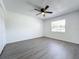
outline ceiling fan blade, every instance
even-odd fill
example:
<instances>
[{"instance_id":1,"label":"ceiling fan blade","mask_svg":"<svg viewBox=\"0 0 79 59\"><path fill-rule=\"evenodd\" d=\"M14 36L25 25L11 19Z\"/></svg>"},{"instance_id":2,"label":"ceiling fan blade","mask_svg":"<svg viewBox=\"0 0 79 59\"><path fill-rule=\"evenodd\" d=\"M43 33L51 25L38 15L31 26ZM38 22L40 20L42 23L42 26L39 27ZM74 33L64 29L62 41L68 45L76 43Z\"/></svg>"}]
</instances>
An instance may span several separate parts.
<instances>
[{"instance_id":1,"label":"ceiling fan blade","mask_svg":"<svg viewBox=\"0 0 79 59\"><path fill-rule=\"evenodd\" d=\"M38 15L42 13L37 13L39 14L35 14Z\"/></svg>"},{"instance_id":2,"label":"ceiling fan blade","mask_svg":"<svg viewBox=\"0 0 79 59\"><path fill-rule=\"evenodd\" d=\"M33 9L40 12L41 12L41 11L37 9Z\"/></svg>"},{"instance_id":3,"label":"ceiling fan blade","mask_svg":"<svg viewBox=\"0 0 79 59\"><path fill-rule=\"evenodd\" d=\"M54 13L52 12L46 11L45 13Z\"/></svg>"},{"instance_id":4,"label":"ceiling fan blade","mask_svg":"<svg viewBox=\"0 0 79 59\"><path fill-rule=\"evenodd\" d=\"M48 4L45 8L45 10L49 8Z\"/></svg>"}]
</instances>

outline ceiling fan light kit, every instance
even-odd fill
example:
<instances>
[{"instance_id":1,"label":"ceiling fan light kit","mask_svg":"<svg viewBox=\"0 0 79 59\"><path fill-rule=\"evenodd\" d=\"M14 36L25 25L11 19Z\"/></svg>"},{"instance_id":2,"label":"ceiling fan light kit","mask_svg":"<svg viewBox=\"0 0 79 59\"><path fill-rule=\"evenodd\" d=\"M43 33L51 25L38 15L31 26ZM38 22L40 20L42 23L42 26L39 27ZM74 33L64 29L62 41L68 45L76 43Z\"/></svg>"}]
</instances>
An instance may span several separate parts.
<instances>
[{"instance_id":1,"label":"ceiling fan light kit","mask_svg":"<svg viewBox=\"0 0 79 59\"><path fill-rule=\"evenodd\" d=\"M42 12L42 16L43 15L46 13Z\"/></svg>"}]
</instances>

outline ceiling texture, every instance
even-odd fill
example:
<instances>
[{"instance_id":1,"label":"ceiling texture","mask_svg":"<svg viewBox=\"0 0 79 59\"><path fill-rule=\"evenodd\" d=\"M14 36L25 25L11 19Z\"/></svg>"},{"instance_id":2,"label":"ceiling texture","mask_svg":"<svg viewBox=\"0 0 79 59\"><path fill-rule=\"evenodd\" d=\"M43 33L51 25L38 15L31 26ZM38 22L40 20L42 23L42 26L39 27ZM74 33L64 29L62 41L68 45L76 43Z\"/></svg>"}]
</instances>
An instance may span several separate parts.
<instances>
[{"instance_id":1,"label":"ceiling texture","mask_svg":"<svg viewBox=\"0 0 79 59\"><path fill-rule=\"evenodd\" d=\"M74 11L79 9L79 0L3 0L4 2L5 8L6 6L7 11L15 12L21 14L27 15L41 19L47 19L51 18L64 14ZM39 15L35 15L39 13L39 12L34 10L36 7L36 9L41 7L42 8L46 6L47 5L51 6L46 10L52 11L54 13L50 14L46 14L46 15L44 18L41 14Z\"/></svg>"}]
</instances>

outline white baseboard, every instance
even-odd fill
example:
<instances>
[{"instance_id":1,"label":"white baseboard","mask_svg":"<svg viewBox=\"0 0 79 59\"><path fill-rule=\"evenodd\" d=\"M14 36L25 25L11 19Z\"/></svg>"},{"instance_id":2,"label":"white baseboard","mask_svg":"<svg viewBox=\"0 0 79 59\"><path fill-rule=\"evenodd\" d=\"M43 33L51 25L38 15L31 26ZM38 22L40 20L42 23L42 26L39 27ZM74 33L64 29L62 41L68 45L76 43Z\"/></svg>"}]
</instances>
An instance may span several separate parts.
<instances>
[{"instance_id":1,"label":"white baseboard","mask_svg":"<svg viewBox=\"0 0 79 59\"><path fill-rule=\"evenodd\" d=\"M61 40L59 41L69 42L75 44L79 44L79 42L77 43L78 42L74 42L66 40L54 38L50 36L44 36L52 39Z\"/></svg>"}]
</instances>

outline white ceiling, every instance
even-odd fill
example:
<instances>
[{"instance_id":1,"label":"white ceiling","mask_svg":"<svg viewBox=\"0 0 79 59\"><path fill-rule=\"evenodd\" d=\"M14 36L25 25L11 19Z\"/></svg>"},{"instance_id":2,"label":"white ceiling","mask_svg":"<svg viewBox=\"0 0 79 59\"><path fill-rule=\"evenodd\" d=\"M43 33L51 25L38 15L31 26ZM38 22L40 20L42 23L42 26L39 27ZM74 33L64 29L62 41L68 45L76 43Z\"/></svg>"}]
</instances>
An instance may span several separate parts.
<instances>
[{"instance_id":1,"label":"white ceiling","mask_svg":"<svg viewBox=\"0 0 79 59\"><path fill-rule=\"evenodd\" d=\"M28 15L31 16L42 19L46 19L52 17L53 17L67 13L75 10L79 9L79 0L4 0L4 2L5 6L8 11L16 12L22 14ZM38 12L34 10L34 8L43 7L47 6L45 5L49 5L50 6L48 10L51 11L53 11L53 14L46 14L46 16L44 17L41 15L36 16L37 13L38 15Z\"/></svg>"}]
</instances>

